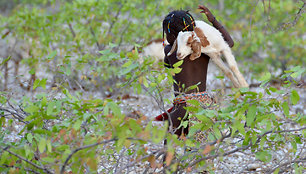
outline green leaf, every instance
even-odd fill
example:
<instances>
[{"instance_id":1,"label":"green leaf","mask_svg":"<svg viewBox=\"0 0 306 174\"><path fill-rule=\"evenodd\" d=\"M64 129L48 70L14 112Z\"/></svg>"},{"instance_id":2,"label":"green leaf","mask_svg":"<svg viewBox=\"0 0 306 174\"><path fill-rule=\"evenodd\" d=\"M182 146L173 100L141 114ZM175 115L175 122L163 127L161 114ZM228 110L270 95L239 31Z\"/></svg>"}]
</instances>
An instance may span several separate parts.
<instances>
[{"instance_id":1,"label":"green leaf","mask_svg":"<svg viewBox=\"0 0 306 174\"><path fill-rule=\"evenodd\" d=\"M8 57L1 62L0 65L1 67L3 65L11 59L11 56Z\"/></svg>"},{"instance_id":2,"label":"green leaf","mask_svg":"<svg viewBox=\"0 0 306 174\"><path fill-rule=\"evenodd\" d=\"M110 102L108 103L110 108L113 112L115 116L120 116L121 114L121 110L119 106L114 102Z\"/></svg>"},{"instance_id":3,"label":"green leaf","mask_svg":"<svg viewBox=\"0 0 306 174\"><path fill-rule=\"evenodd\" d=\"M5 117L0 117L0 127L5 127L6 120ZM1 115L5 115L4 114L0 112Z\"/></svg>"},{"instance_id":4,"label":"green leaf","mask_svg":"<svg viewBox=\"0 0 306 174\"><path fill-rule=\"evenodd\" d=\"M28 72L32 75L35 74L36 70L33 68Z\"/></svg>"},{"instance_id":5,"label":"green leaf","mask_svg":"<svg viewBox=\"0 0 306 174\"><path fill-rule=\"evenodd\" d=\"M40 128L33 130L33 133L37 134L35 135L40 134L47 135L51 136L52 135L51 131L50 131L46 129L38 129Z\"/></svg>"},{"instance_id":6,"label":"green leaf","mask_svg":"<svg viewBox=\"0 0 306 174\"><path fill-rule=\"evenodd\" d=\"M52 152L51 140L49 138L47 141L47 148L48 152Z\"/></svg>"},{"instance_id":7,"label":"green leaf","mask_svg":"<svg viewBox=\"0 0 306 174\"><path fill-rule=\"evenodd\" d=\"M197 100L194 99L190 100L185 101L193 106L200 106L200 102Z\"/></svg>"},{"instance_id":8,"label":"green leaf","mask_svg":"<svg viewBox=\"0 0 306 174\"><path fill-rule=\"evenodd\" d=\"M188 91L198 88L198 84L199 85L202 83L200 82L196 84L188 87L186 90L187 91Z\"/></svg>"},{"instance_id":9,"label":"green leaf","mask_svg":"<svg viewBox=\"0 0 306 174\"><path fill-rule=\"evenodd\" d=\"M53 113L53 109L54 111L56 104L55 106L55 102L51 102L48 104L47 111L47 115L52 115Z\"/></svg>"},{"instance_id":10,"label":"green leaf","mask_svg":"<svg viewBox=\"0 0 306 174\"><path fill-rule=\"evenodd\" d=\"M41 103L42 107L46 106L47 102L47 100L46 96L43 96Z\"/></svg>"},{"instance_id":11,"label":"green leaf","mask_svg":"<svg viewBox=\"0 0 306 174\"><path fill-rule=\"evenodd\" d=\"M256 153L255 154L257 159L262 160L260 161L266 162L270 161L272 156L268 151L261 151Z\"/></svg>"},{"instance_id":12,"label":"green leaf","mask_svg":"<svg viewBox=\"0 0 306 174\"><path fill-rule=\"evenodd\" d=\"M48 60L52 60L56 55L57 54L56 50L55 50L51 52L47 57Z\"/></svg>"},{"instance_id":13,"label":"green leaf","mask_svg":"<svg viewBox=\"0 0 306 174\"><path fill-rule=\"evenodd\" d=\"M272 73L269 72L265 73L261 78L260 76L259 81L265 81L270 80L271 76L271 74Z\"/></svg>"},{"instance_id":14,"label":"green leaf","mask_svg":"<svg viewBox=\"0 0 306 174\"><path fill-rule=\"evenodd\" d=\"M81 126L82 122L81 120L77 120L73 126L73 127L75 130L79 130Z\"/></svg>"},{"instance_id":15,"label":"green leaf","mask_svg":"<svg viewBox=\"0 0 306 174\"><path fill-rule=\"evenodd\" d=\"M31 150L28 144L25 144L24 147L25 152L26 156L27 158L31 152Z\"/></svg>"},{"instance_id":16,"label":"green leaf","mask_svg":"<svg viewBox=\"0 0 306 174\"><path fill-rule=\"evenodd\" d=\"M46 139L45 138L41 138L39 142L38 148L41 154L42 153L43 153L46 147Z\"/></svg>"},{"instance_id":17,"label":"green leaf","mask_svg":"<svg viewBox=\"0 0 306 174\"><path fill-rule=\"evenodd\" d=\"M123 64L122 67L128 67L132 64L132 60L129 60L129 61Z\"/></svg>"},{"instance_id":18,"label":"green leaf","mask_svg":"<svg viewBox=\"0 0 306 174\"><path fill-rule=\"evenodd\" d=\"M1 156L0 165L4 164L6 160L10 159L9 158L9 152L5 151L1 154Z\"/></svg>"},{"instance_id":19,"label":"green leaf","mask_svg":"<svg viewBox=\"0 0 306 174\"><path fill-rule=\"evenodd\" d=\"M289 110L288 101L287 103L286 101L282 103L282 107L285 115L288 116L289 116Z\"/></svg>"},{"instance_id":20,"label":"green leaf","mask_svg":"<svg viewBox=\"0 0 306 174\"><path fill-rule=\"evenodd\" d=\"M280 170L280 168L278 168L272 173L274 174L278 174Z\"/></svg>"},{"instance_id":21,"label":"green leaf","mask_svg":"<svg viewBox=\"0 0 306 174\"><path fill-rule=\"evenodd\" d=\"M188 125L189 121L183 121L182 124L182 125L185 129Z\"/></svg>"},{"instance_id":22,"label":"green leaf","mask_svg":"<svg viewBox=\"0 0 306 174\"><path fill-rule=\"evenodd\" d=\"M269 72L267 73L263 76L259 78L259 81L263 81L262 82L260 86L261 87L265 85L267 83L268 83L271 78L271 73Z\"/></svg>"},{"instance_id":23,"label":"green leaf","mask_svg":"<svg viewBox=\"0 0 306 174\"><path fill-rule=\"evenodd\" d=\"M43 87L41 88L46 89L46 85L47 79L43 78L42 80L36 79L33 85L33 90L34 90L38 87Z\"/></svg>"},{"instance_id":24,"label":"green leaf","mask_svg":"<svg viewBox=\"0 0 306 174\"><path fill-rule=\"evenodd\" d=\"M292 140L293 141L290 141L293 151L296 152L297 150L297 145L296 141Z\"/></svg>"},{"instance_id":25,"label":"green leaf","mask_svg":"<svg viewBox=\"0 0 306 174\"><path fill-rule=\"evenodd\" d=\"M40 80L38 79L37 78L34 82L33 86L33 90L34 90L39 86Z\"/></svg>"},{"instance_id":26,"label":"green leaf","mask_svg":"<svg viewBox=\"0 0 306 174\"><path fill-rule=\"evenodd\" d=\"M38 111L40 109L38 107L34 105L31 105L27 107L24 109L24 111L32 114Z\"/></svg>"},{"instance_id":27,"label":"green leaf","mask_svg":"<svg viewBox=\"0 0 306 174\"><path fill-rule=\"evenodd\" d=\"M247 120L247 126L251 126L251 125L255 119L257 109L256 105L252 105L249 109L247 115L246 122Z\"/></svg>"},{"instance_id":28,"label":"green leaf","mask_svg":"<svg viewBox=\"0 0 306 174\"><path fill-rule=\"evenodd\" d=\"M264 136L262 139L261 137L260 144L260 149L263 150L264 148L265 143L267 140Z\"/></svg>"},{"instance_id":29,"label":"green leaf","mask_svg":"<svg viewBox=\"0 0 306 174\"><path fill-rule=\"evenodd\" d=\"M120 75L125 75L133 70L138 67L138 63L133 63L135 64L130 64L132 65L128 66L124 69L122 69L124 70L120 72L119 75L122 76Z\"/></svg>"},{"instance_id":30,"label":"green leaf","mask_svg":"<svg viewBox=\"0 0 306 174\"><path fill-rule=\"evenodd\" d=\"M5 96L0 96L0 103L2 104L6 103L7 100Z\"/></svg>"},{"instance_id":31,"label":"green leaf","mask_svg":"<svg viewBox=\"0 0 306 174\"><path fill-rule=\"evenodd\" d=\"M33 137L31 133L29 133L28 132L27 137L28 142L32 144Z\"/></svg>"},{"instance_id":32,"label":"green leaf","mask_svg":"<svg viewBox=\"0 0 306 174\"><path fill-rule=\"evenodd\" d=\"M291 93L291 94L290 98L293 105L296 105L300 99L300 97L296 90L292 90Z\"/></svg>"},{"instance_id":33,"label":"green leaf","mask_svg":"<svg viewBox=\"0 0 306 174\"><path fill-rule=\"evenodd\" d=\"M173 71L172 72L175 74L177 74L181 72L182 68L175 68L171 70Z\"/></svg>"},{"instance_id":34,"label":"green leaf","mask_svg":"<svg viewBox=\"0 0 306 174\"><path fill-rule=\"evenodd\" d=\"M147 89L149 86L148 82L146 78L143 78L143 84Z\"/></svg>"},{"instance_id":35,"label":"green leaf","mask_svg":"<svg viewBox=\"0 0 306 174\"><path fill-rule=\"evenodd\" d=\"M235 120L235 122L233 126L235 129L239 131L242 135L246 135L245 128L244 129L244 124L239 121L240 120Z\"/></svg>"},{"instance_id":36,"label":"green leaf","mask_svg":"<svg viewBox=\"0 0 306 174\"><path fill-rule=\"evenodd\" d=\"M181 60L177 62L172 66L175 68L176 68L182 65L184 61L185 60Z\"/></svg>"},{"instance_id":37,"label":"green leaf","mask_svg":"<svg viewBox=\"0 0 306 174\"><path fill-rule=\"evenodd\" d=\"M299 66L292 68L290 71L294 72L290 75L292 78L296 78L303 74L306 70L306 68L301 68L301 66Z\"/></svg>"}]
</instances>

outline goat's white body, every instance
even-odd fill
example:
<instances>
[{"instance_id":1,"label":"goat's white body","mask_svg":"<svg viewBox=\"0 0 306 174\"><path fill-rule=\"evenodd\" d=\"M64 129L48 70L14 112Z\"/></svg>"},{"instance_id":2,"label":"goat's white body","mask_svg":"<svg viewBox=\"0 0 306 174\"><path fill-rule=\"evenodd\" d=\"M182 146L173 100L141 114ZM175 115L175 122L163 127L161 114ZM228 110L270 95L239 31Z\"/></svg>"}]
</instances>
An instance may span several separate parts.
<instances>
[{"instance_id":1,"label":"goat's white body","mask_svg":"<svg viewBox=\"0 0 306 174\"><path fill-rule=\"evenodd\" d=\"M215 28L212 26L202 21L195 21L196 27L200 28L206 37L210 44L204 47L201 47L201 52L207 54L211 54L215 53L216 54L220 54L223 50L228 49L230 49L228 45L224 40L221 33ZM190 47L186 47L187 38L191 36L192 32L196 35L196 33L192 31L187 31L183 32L178 33L177 41L178 47L177 54L178 52L181 56L182 55L180 59L182 59L192 53L192 51Z\"/></svg>"},{"instance_id":2,"label":"goat's white body","mask_svg":"<svg viewBox=\"0 0 306 174\"><path fill-rule=\"evenodd\" d=\"M206 47L202 47L202 52L205 53L219 53L225 49L229 48L228 44L225 42L222 36L222 35L217 29L210 25L202 21L195 21L197 27L200 28L206 37L210 44L207 46Z\"/></svg>"},{"instance_id":3,"label":"goat's white body","mask_svg":"<svg viewBox=\"0 0 306 174\"><path fill-rule=\"evenodd\" d=\"M209 44L205 46L206 47L201 46L201 52L209 56L216 65L224 72L226 76L230 78L236 87L248 87L248 84L240 72L238 66L229 46L224 40L221 33L217 29L203 21L195 21L196 26L203 32L206 37ZM193 37L191 36L197 34L193 31L186 31L184 32L179 32L177 39L177 54L179 59L182 59L189 55L193 52L190 46L187 45L188 37ZM230 69L225 65L221 58L221 54L223 54L230 68ZM233 76L232 72L236 75L237 79ZM199 39L199 37L194 37L194 39Z\"/></svg>"},{"instance_id":4,"label":"goat's white body","mask_svg":"<svg viewBox=\"0 0 306 174\"><path fill-rule=\"evenodd\" d=\"M165 55L163 49L164 49L163 44L162 42L153 42L143 48L143 56L150 56L156 59L156 61L159 61L164 59Z\"/></svg>"}]
</instances>

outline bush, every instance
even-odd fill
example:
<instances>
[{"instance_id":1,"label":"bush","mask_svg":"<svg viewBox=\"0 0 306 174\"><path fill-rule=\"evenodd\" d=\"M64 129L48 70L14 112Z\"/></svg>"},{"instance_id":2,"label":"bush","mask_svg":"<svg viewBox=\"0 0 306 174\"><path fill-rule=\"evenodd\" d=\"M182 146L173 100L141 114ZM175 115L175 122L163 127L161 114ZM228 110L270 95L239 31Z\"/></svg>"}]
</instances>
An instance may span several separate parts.
<instances>
[{"instance_id":1,"label":"bush","mask_svg":"<svg viewBox=\"0 0 306 174\"><path fill-rule=\"evenodd\" d=\"M31 3L27 1L15 2L15 7L8 16L1 16L2 38L8 43L21 43L26 46L21 47L28 55L18 59L13 56L2 57L0 65L2 67L0 86L0 121L1 128L0 139L0 171L4 173L107 173L152 172L181 173L207 171L216 173L227 170L234 173L257 171L268 173L289 172L302 173L305 168L305 114L298 110L303 100L303 78L305 74L305 68L296 65L303 64L303 38L304 21L299 19L306 3L294 1L271 2L262 1L263 8L251 1L244 3L233 1L208 1L207 6L213 9L219 5L219 11L213 11L217 18L222 20L228 30L241 36L243 40L237 42L234 51L236 57L247 65L244 70L252 72L251 77L258 80L260 87L253 89L233 89L222 97L222 101L212 109L202 109L197 101L188 101L191 105L187 109L191 117L195 117L201 122L195 122L187 137L176 137L167 131L167 125L157 126L149 117L155 114L124 107L135 98L143 95L149 98L150 103L137 103L142 107L149 104L156 105L158 112L165 111L172 101L168 94L174 81L172 75L181 71L179 63L174 69L165 69L162 63L156 62L150 57L144 57L140 63L138 49L150 40L161 36L161 20L172 8L195 9L199 2L195 1L182 2L176 1L135 1L131 2L106 0L102 1L46 1L38 0ZM228 169L226 163L236 159L235 155L247 159ZM200 130L204 133L205 139L199 143L196 139L195 133ZM222 2L224 6L233 9L222 10ZM187 126L188 122L183 122L181 126ZM195 12L195 18L202 18ZM13 73L13 63L17 70ZM167 145L162 144L167 138ZM274 73L280 69L281 73Z\"/></svg>"}]
</instances>

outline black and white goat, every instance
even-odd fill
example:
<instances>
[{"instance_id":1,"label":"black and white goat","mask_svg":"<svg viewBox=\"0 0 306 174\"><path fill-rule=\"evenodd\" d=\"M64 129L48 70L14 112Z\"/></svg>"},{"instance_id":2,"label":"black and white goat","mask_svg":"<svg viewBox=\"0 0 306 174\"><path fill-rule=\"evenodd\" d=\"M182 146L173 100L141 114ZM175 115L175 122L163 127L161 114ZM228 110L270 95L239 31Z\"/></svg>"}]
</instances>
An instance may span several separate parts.
<instances>
[{"instance_id":1,"label":"black and white goat","mask_svg":"<svg viewBox=\"0 0 306 174\"><path fill-rule=\"evenodd\" d=\"M181 60L185 58L186 56L190 55L190 59L194 60L200 57L202 52L209 56L212 60L224 73L233 83L235 87L248 87L248 84L239 70L237 63L234 57L228 44L224 40L221 34L217 29L210 25L202 21L195 21L196 26L193 31L184 31L179 32L177 38L172 47L172 48L168 54L168 56L172 54L177 49L177 58ZM225 65L221 58L221 54L223 54L230 68L230 69Z\"/></svg>"}]
</instances>

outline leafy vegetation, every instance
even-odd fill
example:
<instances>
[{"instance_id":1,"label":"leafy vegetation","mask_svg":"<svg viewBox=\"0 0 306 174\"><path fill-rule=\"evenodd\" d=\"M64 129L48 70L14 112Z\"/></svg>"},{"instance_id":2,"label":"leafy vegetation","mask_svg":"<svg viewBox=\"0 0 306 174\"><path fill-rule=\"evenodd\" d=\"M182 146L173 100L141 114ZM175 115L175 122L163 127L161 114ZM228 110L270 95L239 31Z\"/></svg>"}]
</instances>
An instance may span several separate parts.
<instances>
[{"instance_id":1,"label":"leafy vegetation","mask_svg":"<svg viewBox=\"0 0 306 174\"><path fill-rule=\"evenodd\" d=\"M150 57L142 57L139 50L151 40L162 36L161 21L168 12L175 9L189 9L196 19L206 19L196 9L200 1L161 0L157 1L143 0L125 1L105 0L101 1L91 0L39 0L31 1L11 1L7 6L10 10L0 18L1 41L9 54L1 57L0 61L0 126L0 171L10 173L84 173L175 172L196 172L204 170L211 172L216 170L214 163L225 161L238 152L249 153L263 164L271 163L269 167L263 168L261 172L280 173L290 171L301 173L305 170L305 128L306 120L303 112L294 110L304 99L300 89L305 88L303 80L305 73L305 22L302 18L306 3L300 0L268 1L205 1L205 3L234 37L235 43L233 50L236 57L244 66L241 67L245 74L250 74L252 83L260 82L257 89L233 89L222 97L222 103L211 110L203 110L196 101L188 101L193 105L187 108L191 117L195 117L201 122L195 122L187 137L177 137L167 132L167 126L157 126L147 117L150 113L140 113L136 110L126 112L123 107L125 100L133 95L143 95L151 97L151 104L157 104L160 112L165 111L167 106L172 103L172 98L165 97L173 83L172 75L180 72L179 64L172 69L165 69L161 63ZM206 138L201 142L196 141L194 134L200 130L205 133ZM273 153L283 149L289 149L279 158ZM163 146L163 140L167 138L167 145ZM0 5L5 5L4 1L0 1ZM163 155L166 161L163 167ZM188 122L181 125L186 127Z\"/></svg>"}]
</instances>

